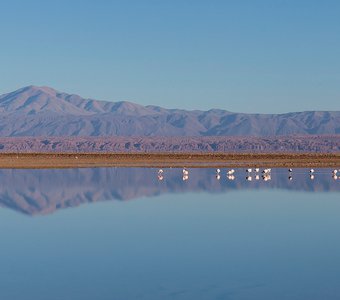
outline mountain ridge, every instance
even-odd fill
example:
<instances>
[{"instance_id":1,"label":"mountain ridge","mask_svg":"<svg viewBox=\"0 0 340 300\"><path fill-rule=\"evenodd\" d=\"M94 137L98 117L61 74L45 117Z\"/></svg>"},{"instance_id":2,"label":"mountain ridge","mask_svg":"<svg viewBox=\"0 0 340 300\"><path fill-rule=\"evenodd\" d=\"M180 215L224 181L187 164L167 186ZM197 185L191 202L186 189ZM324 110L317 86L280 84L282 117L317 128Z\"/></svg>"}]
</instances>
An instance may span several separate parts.
<instances>
[{"instance_id":1,"label":"mountain ridge","mask_svg":"<svg viewBox=\"0 0 340 300\"><path fill-rule=\"evenodd\" d=\"M336 153L340 153L340 135L309 135L307 136L288 136L266 137L220 137L216 136L212 137L126 137L119 136L105 137L13 137L0 137L0 153L49 153L53 152L60 153L158 153L202 153L206 152L235 153L278 153L276 152L287 153Z\"/></svg>"},{"instance_id":2,"label":"mountain ridge","mask_svg":"<svg viewBox=\"0 0 340 300\"><path fill-rule=\"evenodd\" d=\"M79 97L79 95L63 93L49 87L28 86L0 96L0 136L137 136L258 136L340 134L340 111L315 111L295 112L280 114L255 114L237 113L219 109L211 109L207 111L197 110L169 109L152 105L145 106L127 101L111 102Z\"/></svg>"}]
</instances>

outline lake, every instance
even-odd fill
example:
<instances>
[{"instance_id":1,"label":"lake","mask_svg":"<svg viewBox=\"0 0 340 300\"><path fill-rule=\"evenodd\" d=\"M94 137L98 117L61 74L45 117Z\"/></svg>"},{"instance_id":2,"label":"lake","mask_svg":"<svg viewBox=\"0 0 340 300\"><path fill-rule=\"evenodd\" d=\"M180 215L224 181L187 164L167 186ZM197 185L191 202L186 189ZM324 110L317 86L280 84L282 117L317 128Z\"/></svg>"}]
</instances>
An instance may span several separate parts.
<instances>
[{"instance_id":1,"label":"lake","mask_svg":"<svg viewBox=\"0 0 340 300\"><path fill-rule=\"evenodd\" d=\"M311 179L309 169L295 169L290 173L285 169L273 169L265 181L261 173L246 173L244 169L235 169L234 178L226 177L226 169L222 170L218 180L215 169L189 169L188 179L183 177L182 169L164 169L162 174L151 168L96 168L92 169L0 170L0 223L1 237L0 260L0 299L40 300L135 299L214 299L218 300L241 299L340 299L340 179L335 180L330 169L316 169Z\"/></svg>"}]
</instances>

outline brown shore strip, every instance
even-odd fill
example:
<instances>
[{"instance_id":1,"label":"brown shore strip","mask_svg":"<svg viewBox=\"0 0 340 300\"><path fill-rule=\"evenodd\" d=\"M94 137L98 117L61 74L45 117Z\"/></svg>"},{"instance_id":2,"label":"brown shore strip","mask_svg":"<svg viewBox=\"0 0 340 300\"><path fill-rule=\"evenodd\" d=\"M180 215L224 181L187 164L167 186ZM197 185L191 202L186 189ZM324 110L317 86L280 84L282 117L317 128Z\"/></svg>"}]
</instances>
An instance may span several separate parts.
<instances>
[{"instance_id":1,"label":"brown shore strip","mask_svg":"<svg viewBox=\"0 0 340 300\"><path fill-rule=\"evenodd\" d=\"M231 167L235 168L240 167L292 167L307 168L312 167L325 168L340 167L340 153L0 153L0 168L36 169L39 168L71 168L114 167L153 167L157 168L176 167L199 167L203 168L212 167Z\"/></svg>"}]
</instances>

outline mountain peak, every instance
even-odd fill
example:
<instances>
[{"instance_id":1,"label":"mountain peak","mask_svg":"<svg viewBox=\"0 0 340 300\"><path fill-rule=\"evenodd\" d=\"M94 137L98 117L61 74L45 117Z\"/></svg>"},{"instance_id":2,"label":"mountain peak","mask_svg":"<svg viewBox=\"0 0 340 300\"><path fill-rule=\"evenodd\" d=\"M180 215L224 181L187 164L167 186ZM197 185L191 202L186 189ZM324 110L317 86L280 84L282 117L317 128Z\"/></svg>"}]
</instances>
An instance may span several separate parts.
<instances>
[{"instance_id":1,"label":"mountain peak","mask_svg":"<svg viewBox=\"0 0 340 300\"><path fill-rule=\"evenodd\" d=\"M10 114L17 113L30 114L30 115L43 112L56 113L73 114L82 115L89 113L80 109L75 105L64 99L57 96L58 92L54 89L46 86L41 86L29 85L10 93L0 96L0 112Z\"/></svg>"},{"instance_id":2,"label":"mountain peak","mask_svg":"<svg viewBox=\"0 0 340 300\"><path fill-rule=\"evenodd\" d=\"M46 86L40 86L30 85L15 91L18 92L30 92L32 93L41 92L50 94L54 95L58 92L56 90L50 87Z\"/></svg>"}]
</instances>

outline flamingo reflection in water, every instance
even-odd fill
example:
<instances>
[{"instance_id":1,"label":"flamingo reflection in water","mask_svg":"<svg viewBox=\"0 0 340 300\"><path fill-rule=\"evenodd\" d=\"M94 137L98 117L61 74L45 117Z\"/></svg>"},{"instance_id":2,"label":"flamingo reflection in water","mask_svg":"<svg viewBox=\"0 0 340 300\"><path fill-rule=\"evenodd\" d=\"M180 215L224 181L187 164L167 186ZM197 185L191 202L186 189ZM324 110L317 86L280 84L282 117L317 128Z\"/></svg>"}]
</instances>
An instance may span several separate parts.
<instances>
[{"instance_id":1,"label":"flamingo reflection in water","mask_svg":"<svg viewBox=\"0 0 340 300\"><path fill-rule=\"evenodd\" d=\"M235 170L233 169L231 169L227 171L227 179L232 181L235 180L235 175L234 177Z\"/></svg>"},{"instance_id":2,"label":"flamingo reflection in water","mask_svg":"<svg viewBox=\"0 0 340 300\"><path fill-rule=\"evenodd\" d=\"M218 167L218 169L216 169L216 179L219 180L220 180L221 176L221 174L220 176L221 171Z\"/></svg>"},{"instance_id":3,"label":"flamingo reflection in water","mask_svg":"<svg viewBox=\"0 0 340 300\"><path fill-rule=\"evenodd\" d=\"M163 173L165 172L161 169L159 169L158 172L157 176L158 174L158 180L161 181L164 179Z\"/></svg>"},{"instance_id":4,"label":"flamingo reflection in water","mask_svg":"<svg viewBox=\"0 0 340 300\"><path fill-rule=\"evenodd\" d=\"M332 172L332 177L335 181L336 180L339 178L337 174L338 174L339 171L340 173L340 170L338 170L334 169Z\"/></svg>"},{"instance_id":5,"label":"flamingo reflection in water","mask_svg":"<svg viewBox=\"0 0 340 300\"><path fill-rule=\"evenodd\" d=\"M182 171L182 177L183 181L187 181L189 178L189 171L184 167Z\"/></svg>"}]
</instances>

